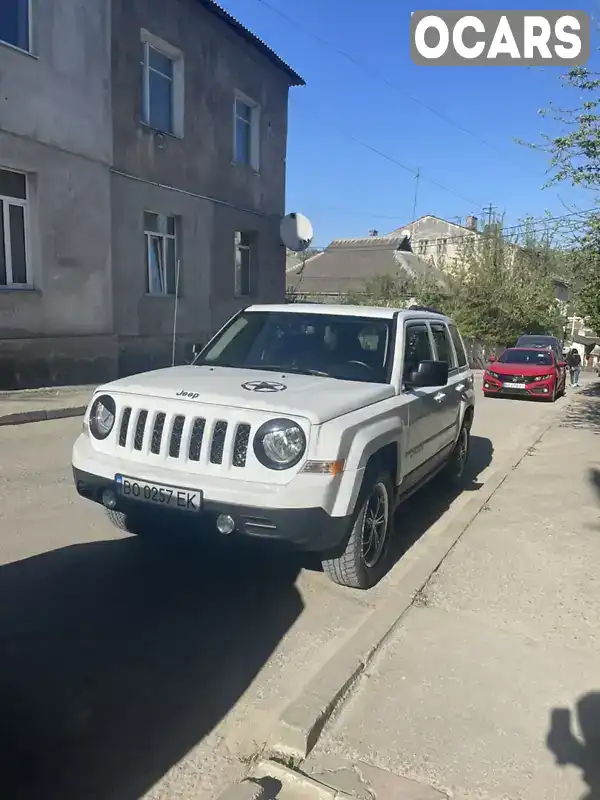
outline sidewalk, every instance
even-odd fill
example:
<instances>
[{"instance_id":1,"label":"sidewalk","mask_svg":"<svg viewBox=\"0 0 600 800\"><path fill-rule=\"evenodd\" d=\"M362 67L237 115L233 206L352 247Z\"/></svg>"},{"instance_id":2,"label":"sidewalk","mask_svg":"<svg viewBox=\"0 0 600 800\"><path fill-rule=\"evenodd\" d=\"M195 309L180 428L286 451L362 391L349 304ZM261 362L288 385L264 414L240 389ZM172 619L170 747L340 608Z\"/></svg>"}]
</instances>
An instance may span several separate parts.
<instances>
[{"instance_id":1,"label":"sidewalk","mask_svg":"<svg viewBox=\"0 0 600 800\"><path fill-rule=\"evenodd\" d=\"M341 766L360 775L361 761L416 782L413 792L396 792L392 799L443 796L466 800L596 800L600 792L600 383L584 386L560 423L551 428L496 492L425 587L338 715L300 769L328 782Z\"/></svg>"},{"instance_id":2,"label":"sidewalk","mask_svg":"<svg viewBox=\"0 0 600 800\"><path fill-rule=\"evenodd\" d=\"M0 391L0 426L5 425L18 424L83 415L96 386L90 386L86 385L13 391Z\"/></svg>"}]
</instances>

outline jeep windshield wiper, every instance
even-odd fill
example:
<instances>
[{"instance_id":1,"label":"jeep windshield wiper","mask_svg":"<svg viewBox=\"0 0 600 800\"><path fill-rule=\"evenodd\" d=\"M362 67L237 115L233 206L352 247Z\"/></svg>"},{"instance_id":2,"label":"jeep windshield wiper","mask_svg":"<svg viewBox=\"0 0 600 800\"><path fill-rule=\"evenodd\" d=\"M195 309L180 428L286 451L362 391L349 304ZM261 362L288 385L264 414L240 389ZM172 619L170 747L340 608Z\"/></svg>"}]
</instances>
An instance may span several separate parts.
<instances>
[{"instance_id":1,"label":"jeep windshield wiper","mask_svg":"<svg viewBox=\"0 0 600 800\"><path fill-rule=\"evenodd\" d=\"M245 365L243 368L271 371L275 371L283 373L301 374L327 377L331 377L329 373L319 370L307 368L284 367L280 365L270 365Z\"/></svg>"}]
</instances>

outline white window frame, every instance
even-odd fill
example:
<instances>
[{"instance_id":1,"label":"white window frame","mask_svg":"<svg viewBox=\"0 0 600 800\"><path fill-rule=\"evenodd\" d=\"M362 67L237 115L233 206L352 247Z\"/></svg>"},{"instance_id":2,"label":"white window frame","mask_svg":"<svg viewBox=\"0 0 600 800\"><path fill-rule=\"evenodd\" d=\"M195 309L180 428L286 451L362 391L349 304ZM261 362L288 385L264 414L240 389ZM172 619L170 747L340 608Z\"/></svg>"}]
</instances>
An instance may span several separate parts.
<instances>
[{"instance_id":1,"label":"white window frame","mask_svg":"<svg viewBox=\"0 0 600 800\"><path fill-rule=\"evenodd\" d=\"M28 212L29 208L29 182L27 174L21 171L0 166L0 170L25 176L25 199L8 196L0 195L0 202L2 206L4 242L4 251L6 266L6 284L0 284L0 290L33 289L30 277L30 253ZM12 271L12 247L10 229L10 214L9 205L17 206L23 208L24 226L25 267L26 277L26 283L14 283Z\"/></svg>"},{"instance_id":2,"label":"white window frame","mask_svg":"<svg viewBox=\"0 0 600 800\"><path fill-rule=\"evenodd\" d=\"M154 214L165 220L164 231L154 231L148 230L144 223L144 232L146 247L147 279L147 289L146 294L155 297L175 297L177 290L177 267L178 253L177 230L178 222L176 216L172 215L145 209L144 214ZM152 247L152 239L161 239L162 279L164 291L160 292L156 291L152 291L152 285L150 271ZM175 272L174 276L174 290L171 294L168 290L167 255L167 243L170 239L174 242L174 253L175 261L174 268ZM173 218L174 223L173 227L174 233L169 235L166 221Z\"/></svg>"},{"instance_id":3,"label":"white window frame","mask_svg":"<svg viewBox=\"0 0 600 800\"><path fill-rule=\"evenodd\" d=\"M252 231L236 231L234 234L234 294L236 298L244 298L251 297L253 289L252 283L254 260L255 243L254 238L256 234ZM248 252L248 294L242 292L242 262L241 257L237 257L243 252ZM247 244L242 244L242 237L249 234L253 240Z\"/></svg>"},{"instance_id":4,"label":"white window frame","mask_svg":"<svg viewBox=\"0 0 600 800\"><path fill-rule=\"evenodd\" d=\"M252 168L255 172L259 172L260 168L260 120L261 114L260 105L242 92L237 91L234 93L233 114L233 159L234 163ZM237 108L238 101L247 106L250 110L250 119L249 123L250 131L250 163L237 161L237 123L238 119ZM247 121L240 117L245 124Z\"/></svg>"},{"instance_id":5,"label":"white window frame","mask_svg":"<svg viewBox=\"0 0 600 800\"><path fill-rule=\"evenodd\" d=\"M26 54L33 55L33 28L32 19L34 12L34 5L37 0L17 0L17 2L25 2L27 6L28 21L28 25L27 38L28 36L27 48L23 48L11 42L5 40L0 37L0 44Z\"/></svg>"},{"instance_id":6,"label":"white window frame","mask_svg":"<svg viewBox=\"0 0 600 800\"><path fill-rule=\"evenodd\" d=\"M143 81L141 103L141 120L144 125L154 128L150 121L150 83L149 48L154 49L172 62L172 90L171 103L172 109L171 130L159 131L162 133L180 138L184 137L184 59L182 51L146 30L142 28L140 40L144 47L144 60L142 64L143 74Z\"/></svg>"}]
</instances>

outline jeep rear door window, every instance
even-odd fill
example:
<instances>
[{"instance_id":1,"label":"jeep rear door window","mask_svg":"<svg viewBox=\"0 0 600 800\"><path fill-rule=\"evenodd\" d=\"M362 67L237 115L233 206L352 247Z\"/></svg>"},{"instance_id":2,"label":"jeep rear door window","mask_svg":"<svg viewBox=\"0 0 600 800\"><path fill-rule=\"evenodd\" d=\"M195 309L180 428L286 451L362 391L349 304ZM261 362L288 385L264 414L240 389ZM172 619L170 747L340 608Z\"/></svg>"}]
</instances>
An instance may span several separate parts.
<instances>
[{"instance_id":1,"label":"jeep rear door window","mask_svg":"<svg viewBox=\"0 0 600 800\"><path fill-rule=\"evenodd\" d=\"M447 362L450 370L457 369L449 333L446 327L443 323L432 322L430 325L437 352L437 360Z\"/></svg>"},{"instance_id":2,"label":"jeep rear door window","mask_svg":"<svg viewBox=\"0 0 600 800\"><path fill-rule=\"evenodd\" d=\"M389 383L393 334L392 329L393 319L365 318L348 315L290 312L247 311L237 316L196 360L194 364L317 375L361 382Z\"/></svg>"},{"instance_id":3,"label":"jeep rear door window","mask_svg":"<svg viewBox=\"0 0 600 800\"><path fill-rule=\"evenodd\" d=\"M433 360L433 355L428 327L425 323L410 323L406 325L405 334L405 346L404 355L403 378L405 381L409 379L412 372L416 371L421 361Z\"/></svg>"},{"instance_id":4,"label":"jeep rear door window","mask_svg":"<svg viewBox=\"0 0 600 800\"><path fill-rule=\"evenodd\" d=\"M468 359L458 330L455 325L450 324L448 327L453 341L458 361L459 369L468 366Z\"/></svg>"}]
</instances>

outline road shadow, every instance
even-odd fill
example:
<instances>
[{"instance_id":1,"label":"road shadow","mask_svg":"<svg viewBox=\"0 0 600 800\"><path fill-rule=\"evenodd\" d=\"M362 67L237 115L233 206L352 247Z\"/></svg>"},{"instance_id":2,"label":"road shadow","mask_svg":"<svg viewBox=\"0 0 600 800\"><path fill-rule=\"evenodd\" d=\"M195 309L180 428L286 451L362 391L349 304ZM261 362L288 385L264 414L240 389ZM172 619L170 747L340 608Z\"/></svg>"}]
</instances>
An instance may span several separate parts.
<instances>
[{"instance_id":1,"label":"road shadow","mask_svg":"<svg viewBox=\"0 0 600 800\"><path fill-rule=\"evenodd\" d=\"M242 695L304 608L294 583L300 569L292 558L272 557L255 547L252 552L183 542L170 549L133 538L71 546L0 567L0 796L19 800L137 800L213 729Z\"/></svg>"},{"instance_id":2,"label":"road shadow","mask_svg":"<svg viewBox=\"0 0 600 800\"><path fill-rule=\"evenodd\" d=\"M554 708L551 712L550 724L546 740L547 747L555 757L558 766L572 765L582 770L582 778L589 790L581 800L600 800L600 692L590 692L579 699L576 706L576 712L579 734L573 732L573 723L571 710L567 708Z\"/></svg>"},{"instance_id":3,"label":"road shadow","mask_svg":"<svg viewBox=\"0 0 600 800\"><path fill-rule=\"evenodd\" d=\"M482 487L482 483L477 480L480 474L492 463L494 448L490 439L472 435L470 442L470 453L463 486L459 489L451 489L439 478L434 479L418 491L397 509L394 522L394 537L391 550L390 569L427 531L449 508L456 498L464 492L476 491Z\"/></svg>"},{"instance_id":4,"label":"road shadow","mask_svg":"<svg viewBox=\"0 0 600 800\"><path fill-rule=\"evenodd\" d=\"M576 390L577 394L576 397L566 409L563 418L560 423L560 427L574 429L584 429L596 434L600 434L600 381L595 380L587 384Z\"/></svg>"}]
</instances>

